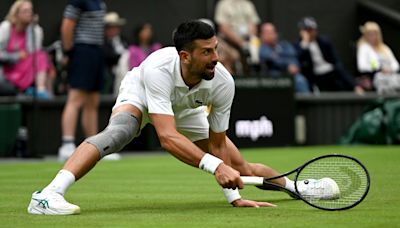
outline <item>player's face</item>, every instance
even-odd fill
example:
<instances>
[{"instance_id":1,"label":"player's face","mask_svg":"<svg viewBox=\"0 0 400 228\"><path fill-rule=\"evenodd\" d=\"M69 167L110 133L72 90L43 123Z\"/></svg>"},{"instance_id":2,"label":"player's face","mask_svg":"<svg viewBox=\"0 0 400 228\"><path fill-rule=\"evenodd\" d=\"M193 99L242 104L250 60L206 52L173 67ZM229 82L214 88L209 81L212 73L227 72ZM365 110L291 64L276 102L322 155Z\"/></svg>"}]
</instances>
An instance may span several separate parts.
<instances>
[{"instance_id":1,"label":"player's face","mask_svg":"<svg viewBox=\"0 0 400 228\"><path fill-rule=\"evenodd\" d=\"M213 79L215 71L215 67L218 62L218 58L217 47L218 41L215 36L211 38L204 40L200 39L194 41L195 47L191 53L191 60L189 65L189 69L192 74L200 76L203 80L209 80Z\"/></svg>"}]
</instances>

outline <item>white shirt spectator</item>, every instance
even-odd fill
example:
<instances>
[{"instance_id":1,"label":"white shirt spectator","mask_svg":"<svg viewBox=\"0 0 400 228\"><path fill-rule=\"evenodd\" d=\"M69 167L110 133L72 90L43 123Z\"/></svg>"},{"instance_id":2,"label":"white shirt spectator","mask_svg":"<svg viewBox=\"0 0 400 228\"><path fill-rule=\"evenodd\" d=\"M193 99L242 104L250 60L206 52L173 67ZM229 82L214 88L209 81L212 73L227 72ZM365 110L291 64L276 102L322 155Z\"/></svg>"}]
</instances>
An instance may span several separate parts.
<instances>
[{"instance_id":1,"label":"white shirt spectator","mask_svg":"<svg viewBox=\"0 0 400 228\"><path fill-rule=\"evenodd\" d=\"M364 42L358 47L357 54L357 66L359 72L371 72L378 71L384 68L393 72L399 71L399 64L389 47L385 47L384 52L379 53L375 50L368 43Z\"/></svg>"},{"instance_id":2,"label":"white shirt spectator","mask_svg":"<svg viewBox=\"0 0 400 228\"><path fill-rule=\"evenodd\" d=\"M226 24L231 26L234 32L238 35L242 37L247 37L251 33L249 25L252 24L259 24L260 19L254 6L252 2L247 0L220 0L217 5L215 15L215 20L217 24Z\"/></svg>"}]
</instances>

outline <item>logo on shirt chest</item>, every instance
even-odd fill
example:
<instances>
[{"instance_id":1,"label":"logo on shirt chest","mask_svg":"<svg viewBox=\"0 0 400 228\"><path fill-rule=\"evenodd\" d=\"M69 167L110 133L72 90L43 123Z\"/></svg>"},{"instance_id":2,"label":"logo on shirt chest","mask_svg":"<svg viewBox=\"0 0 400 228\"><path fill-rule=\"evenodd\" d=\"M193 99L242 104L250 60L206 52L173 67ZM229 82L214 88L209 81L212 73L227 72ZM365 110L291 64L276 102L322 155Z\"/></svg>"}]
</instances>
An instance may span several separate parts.
<instances>
[{"instance_id":1,"label":"logo on shirt chest","mask_svg":"<svg viewBox=\"0 0 400 228\"><path fill-rule=\"evenodd\" d=\"M173 106L185 109L189 108L190 109L198 108L199 107L208 105L208 93L198 92L194 93L188 94L183 94L175 93L171 100L173 105Z\"/></svg>"},{"instance_id":2,"label":"logo on shirt chest","mask_svg":"<svg viewBox=\"0 0 400 228\"><path fill-rule=\"evenodd\" d=\"M196 99L195 102L197 104L200 106L204 105L203 102L203 101Z\"/></svg>"},{"instance_id":3,"label":"logo on shirt chest","mask_svg":"<svg viewBox=\"0 0 400 228\"><path fill-rule=\"evenodd\" d=\"M196 93L198 94L193 94L190 96L188 96L189 100L189 106L192 108L196 108L201 106L205 106L208 105L208 93Z\"/></svg>"}]
</instances>

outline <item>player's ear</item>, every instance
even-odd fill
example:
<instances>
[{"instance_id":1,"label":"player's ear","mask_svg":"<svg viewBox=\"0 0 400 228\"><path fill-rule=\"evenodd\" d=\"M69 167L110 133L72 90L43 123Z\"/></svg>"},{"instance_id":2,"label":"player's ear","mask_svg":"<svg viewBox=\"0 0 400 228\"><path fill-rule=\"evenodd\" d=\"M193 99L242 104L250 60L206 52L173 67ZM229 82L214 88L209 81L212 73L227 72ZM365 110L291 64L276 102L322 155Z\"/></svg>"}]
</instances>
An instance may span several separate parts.
<instances>
[{"instance_id":1,"label":"player's ear","mask_svg":"<svg viewBox=\"0 0 400 228\"><path fill-rule=\"evenodd\" d=\"M185 63L186 64L190 63L191 59L191 56L189 52L182 50L179 53L179 54L181 62Z\"/></svg>"}]
</instances>

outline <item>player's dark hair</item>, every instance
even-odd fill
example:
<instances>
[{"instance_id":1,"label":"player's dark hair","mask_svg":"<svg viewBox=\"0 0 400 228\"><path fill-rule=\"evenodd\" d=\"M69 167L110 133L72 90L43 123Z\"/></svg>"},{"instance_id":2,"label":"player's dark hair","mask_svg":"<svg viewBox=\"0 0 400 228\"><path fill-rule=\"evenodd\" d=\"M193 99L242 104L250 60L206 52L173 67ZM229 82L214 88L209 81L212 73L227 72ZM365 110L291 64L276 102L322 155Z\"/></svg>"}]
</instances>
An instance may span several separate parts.
<instances>
[{"instance_id":1,"label":"player's dark hair","mask_svg":"<svg viewBox=\"0 0 400 228\"><path fill-rule=\"evenodd\" d=\"M185 22L179 25L175 30L173 34L173 38L174 44L178 52L182 50L191 51L194 49L194 41L198 39L209 39L215 36L215 32L213 28L208 24L198 20L193 20L191 21Z\"/></svg>"}]
</instances>

